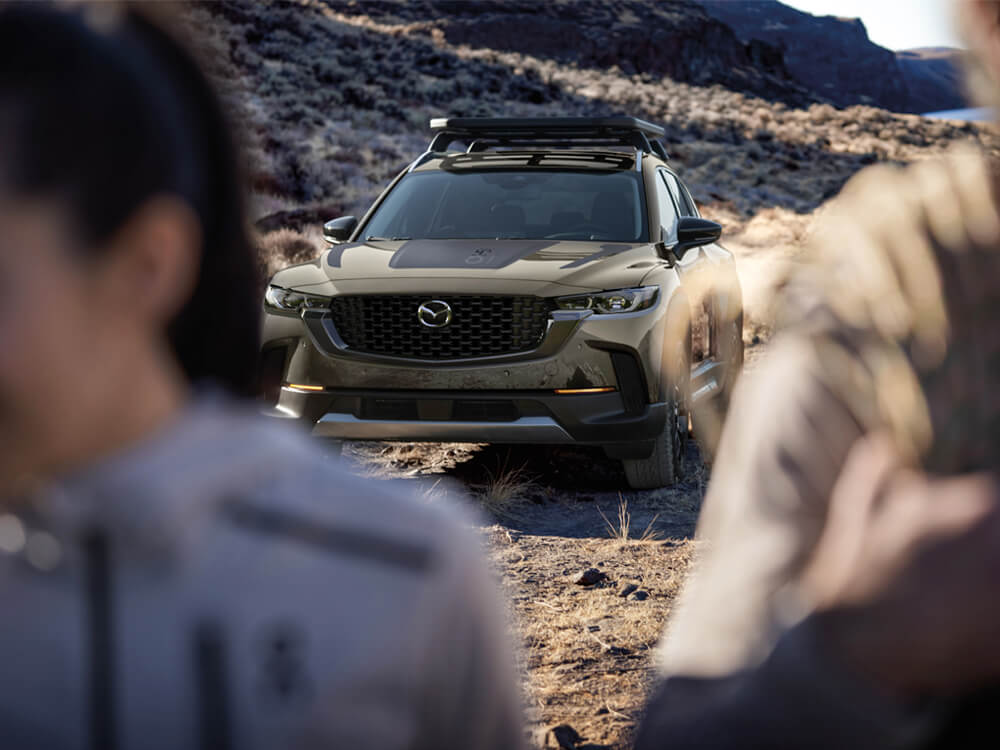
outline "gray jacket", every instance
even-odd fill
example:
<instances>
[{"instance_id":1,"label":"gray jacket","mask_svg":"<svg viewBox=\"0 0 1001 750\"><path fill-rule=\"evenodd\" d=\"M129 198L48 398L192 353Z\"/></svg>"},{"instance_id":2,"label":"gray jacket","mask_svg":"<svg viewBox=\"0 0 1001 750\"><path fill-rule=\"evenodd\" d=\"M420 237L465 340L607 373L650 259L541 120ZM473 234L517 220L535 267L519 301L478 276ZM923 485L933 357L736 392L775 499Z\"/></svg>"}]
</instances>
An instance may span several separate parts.
<instances>
[{"instance_id":1,"label":"gray jacket","mask_svg":"<svg viewBox=\"0 0 1001 750\"><path fill-rule=\"evenodd\" d=\"M0 513L0 669L0 746L7 748L421 748L513 748L524 742L513 655L506 647L506 622L476 539L456 506L426 504L387 483L353 477L304 437L222 403L202 399L159 435Z\"/></svg>"}]
</instances>

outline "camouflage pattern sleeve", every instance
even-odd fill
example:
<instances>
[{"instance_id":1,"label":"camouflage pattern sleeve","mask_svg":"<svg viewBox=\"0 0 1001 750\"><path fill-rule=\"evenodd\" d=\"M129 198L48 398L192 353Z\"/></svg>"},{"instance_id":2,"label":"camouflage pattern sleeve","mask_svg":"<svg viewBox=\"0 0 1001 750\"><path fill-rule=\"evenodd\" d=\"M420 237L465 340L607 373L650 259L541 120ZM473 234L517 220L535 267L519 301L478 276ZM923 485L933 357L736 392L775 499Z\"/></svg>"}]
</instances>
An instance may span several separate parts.
<instances>
[{"instance_id":1,"label":"camouflage pattern sleeve","mask_svg":"<svg viewBox=\"0 0 1001 750\"><path fill-rule=\"evenodd\" d=\"M877 429L889 431L901 456L933 473L954 473L998 466L998 217L997 164L977 153L962 151L904 168L882 166L866 170L851 181L827 214L811 250L816 256L784 284L780 333L761 366L737 386L697 531L704 547L661 646L663 668L668 674L719 675L758 664L767 656L780 632L810 611L807 603L799 600L796 584L822 530L831 491L847 452L859 436Z\"/></svg>"},{"instance_id":2,"label":"camouflage pattern sleeve","mask_svg":"<svg viewBox=\"0 0 1001 750\"><path fill-rule=\"evenodd\" d=\"M847 687L814 645L804 642L799 623L812 611L798 584L824 528L831 494L849 450L860 436L878 430L889 434L903 459L936 474L998 467L998 162L964 150L903 169L886 165L867 170L852 180L828 212L811 252L816 255L785 282L779 335L761 365L737 386L699 523L700 553L661 646L661 666L667 678L650 704L637 747L684 746L715 747L914 747L936 724L935 706L915 713L851 687L853 701L840 700ZM822 705L822 722L803 722ZM837 730L820 737L814 730L820 724Z\"/></svg>"},{"instance_id":3,"label":"camouflage pattern sleeve","mask_svg":"<svg viewBox=\"0 0 1001 750\"><path fill-rule=\"evenodd\" d=\"M998 467L999 274L998 161L966 147L958 147L945 158L922 161L907 168L880 166L866 170L850 181L824 221L816 237L814 262L788 284L785 308L789 331L810 341L820 357L828 386L854 411L862 424L890 429L900 453L931 472L946 473Z\"/></svg>"}]
</instances>

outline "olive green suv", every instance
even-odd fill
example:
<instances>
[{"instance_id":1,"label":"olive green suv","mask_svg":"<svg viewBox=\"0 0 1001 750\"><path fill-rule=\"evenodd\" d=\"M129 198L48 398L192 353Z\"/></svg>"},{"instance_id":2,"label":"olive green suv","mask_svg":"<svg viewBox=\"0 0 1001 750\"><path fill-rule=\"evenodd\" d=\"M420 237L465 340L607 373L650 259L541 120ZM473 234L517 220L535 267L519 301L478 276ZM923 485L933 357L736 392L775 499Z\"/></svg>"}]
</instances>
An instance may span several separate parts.
<instances>
[{"instance_id":1,"label":"olive green suv","mask_svg":"<svg viewBox=\"0 0 1001 750\"><path fill-rule=\"evenodd\" d=\"M262 378L275 417L300 420L316 435L334 439L596 445L623 464L628 482L634 489L669 485L681 478L691 409L726 397L742 365L741 296L732 255L717 243L721 226L701 218L689 193L670 165L659 127L633 118L452 118L431 120L432 144L389 185L361 220L344 216L323 226L330 248L314 261L286 268L271 278L263 304Z\"/></svg>"}]
</instances>

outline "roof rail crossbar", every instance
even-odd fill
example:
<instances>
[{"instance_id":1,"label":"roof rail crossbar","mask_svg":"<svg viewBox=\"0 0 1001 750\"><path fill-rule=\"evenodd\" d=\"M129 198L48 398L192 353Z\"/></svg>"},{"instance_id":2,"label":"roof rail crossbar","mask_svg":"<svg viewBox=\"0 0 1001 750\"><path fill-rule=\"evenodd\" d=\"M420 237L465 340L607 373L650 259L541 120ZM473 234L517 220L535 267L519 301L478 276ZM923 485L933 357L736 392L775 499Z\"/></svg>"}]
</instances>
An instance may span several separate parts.
<instances>
[{"instance_id":1,"label":"roof rail crossbar","mask_svg":"<svg viewBox=\"0 0 1001 750\"><path fill-rule=\"evenodd\" d=\"M637 118L625 117L591 118L579 117L558 117L554 118L436 118L431 120L431 129L435 134L427 151L439 153L446 151L452 142L461 141L468 144L467 153L479 152L492 147L565 147L628 146L636 149L638 161L644 152L662 157L667 155L658 139L664 135L663 128Z\"/></svg>"},{"instance_id":2,"label":"roof rail crossbar","mask_svg":"<svg viewBox=\"0 0 1001 750\"><path fill-rule=\"evenodd\" d=\"M636 139L631 138L545 138L500 137L496 138L478 138L470 143L466 150L467 153L480 152L496 147L511 148L554 147L571 148L588 148L614 146L627 146L646 153L654 153L652 145L638 143Z\"/></svg>"},{"instance_id":3,"label":"roof rail crossbar","mask_svg":"<svg viewBox=\"0 0 1001 750\"><path fill-rule=\"evenodd\" d=\"M444 156L440 165L445 169L484 166L498 166L507 163L523 163L544 168L551 166L555 168L565 168L567 164L593 165L597 167L606 166L613 169L627 169L634 166L634 158L633 154L594 151L562 152L555 153L530 149L521 151L497 151L451 152Z\"/></svg>"}]
</instances>

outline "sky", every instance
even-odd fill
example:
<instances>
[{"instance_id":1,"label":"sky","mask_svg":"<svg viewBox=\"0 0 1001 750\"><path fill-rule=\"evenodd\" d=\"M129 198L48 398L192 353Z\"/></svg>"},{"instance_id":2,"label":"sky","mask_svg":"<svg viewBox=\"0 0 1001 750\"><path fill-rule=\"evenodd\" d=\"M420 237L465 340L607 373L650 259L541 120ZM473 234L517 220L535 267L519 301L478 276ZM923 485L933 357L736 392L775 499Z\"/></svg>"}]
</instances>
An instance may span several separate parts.
<instances>
[{"instance_id":1,"label":"sky","mask_svg":"<svg viewBox=\"0 0 1001 750\"><path fill-rule=\"evenodd\" d=\"M872 41L891 50L936 46L962 46L953 30L951 20L951 5L962 0L782 0L785 4L816 15L829 15L861 18Z\"/></svg>"}]
</instances>

